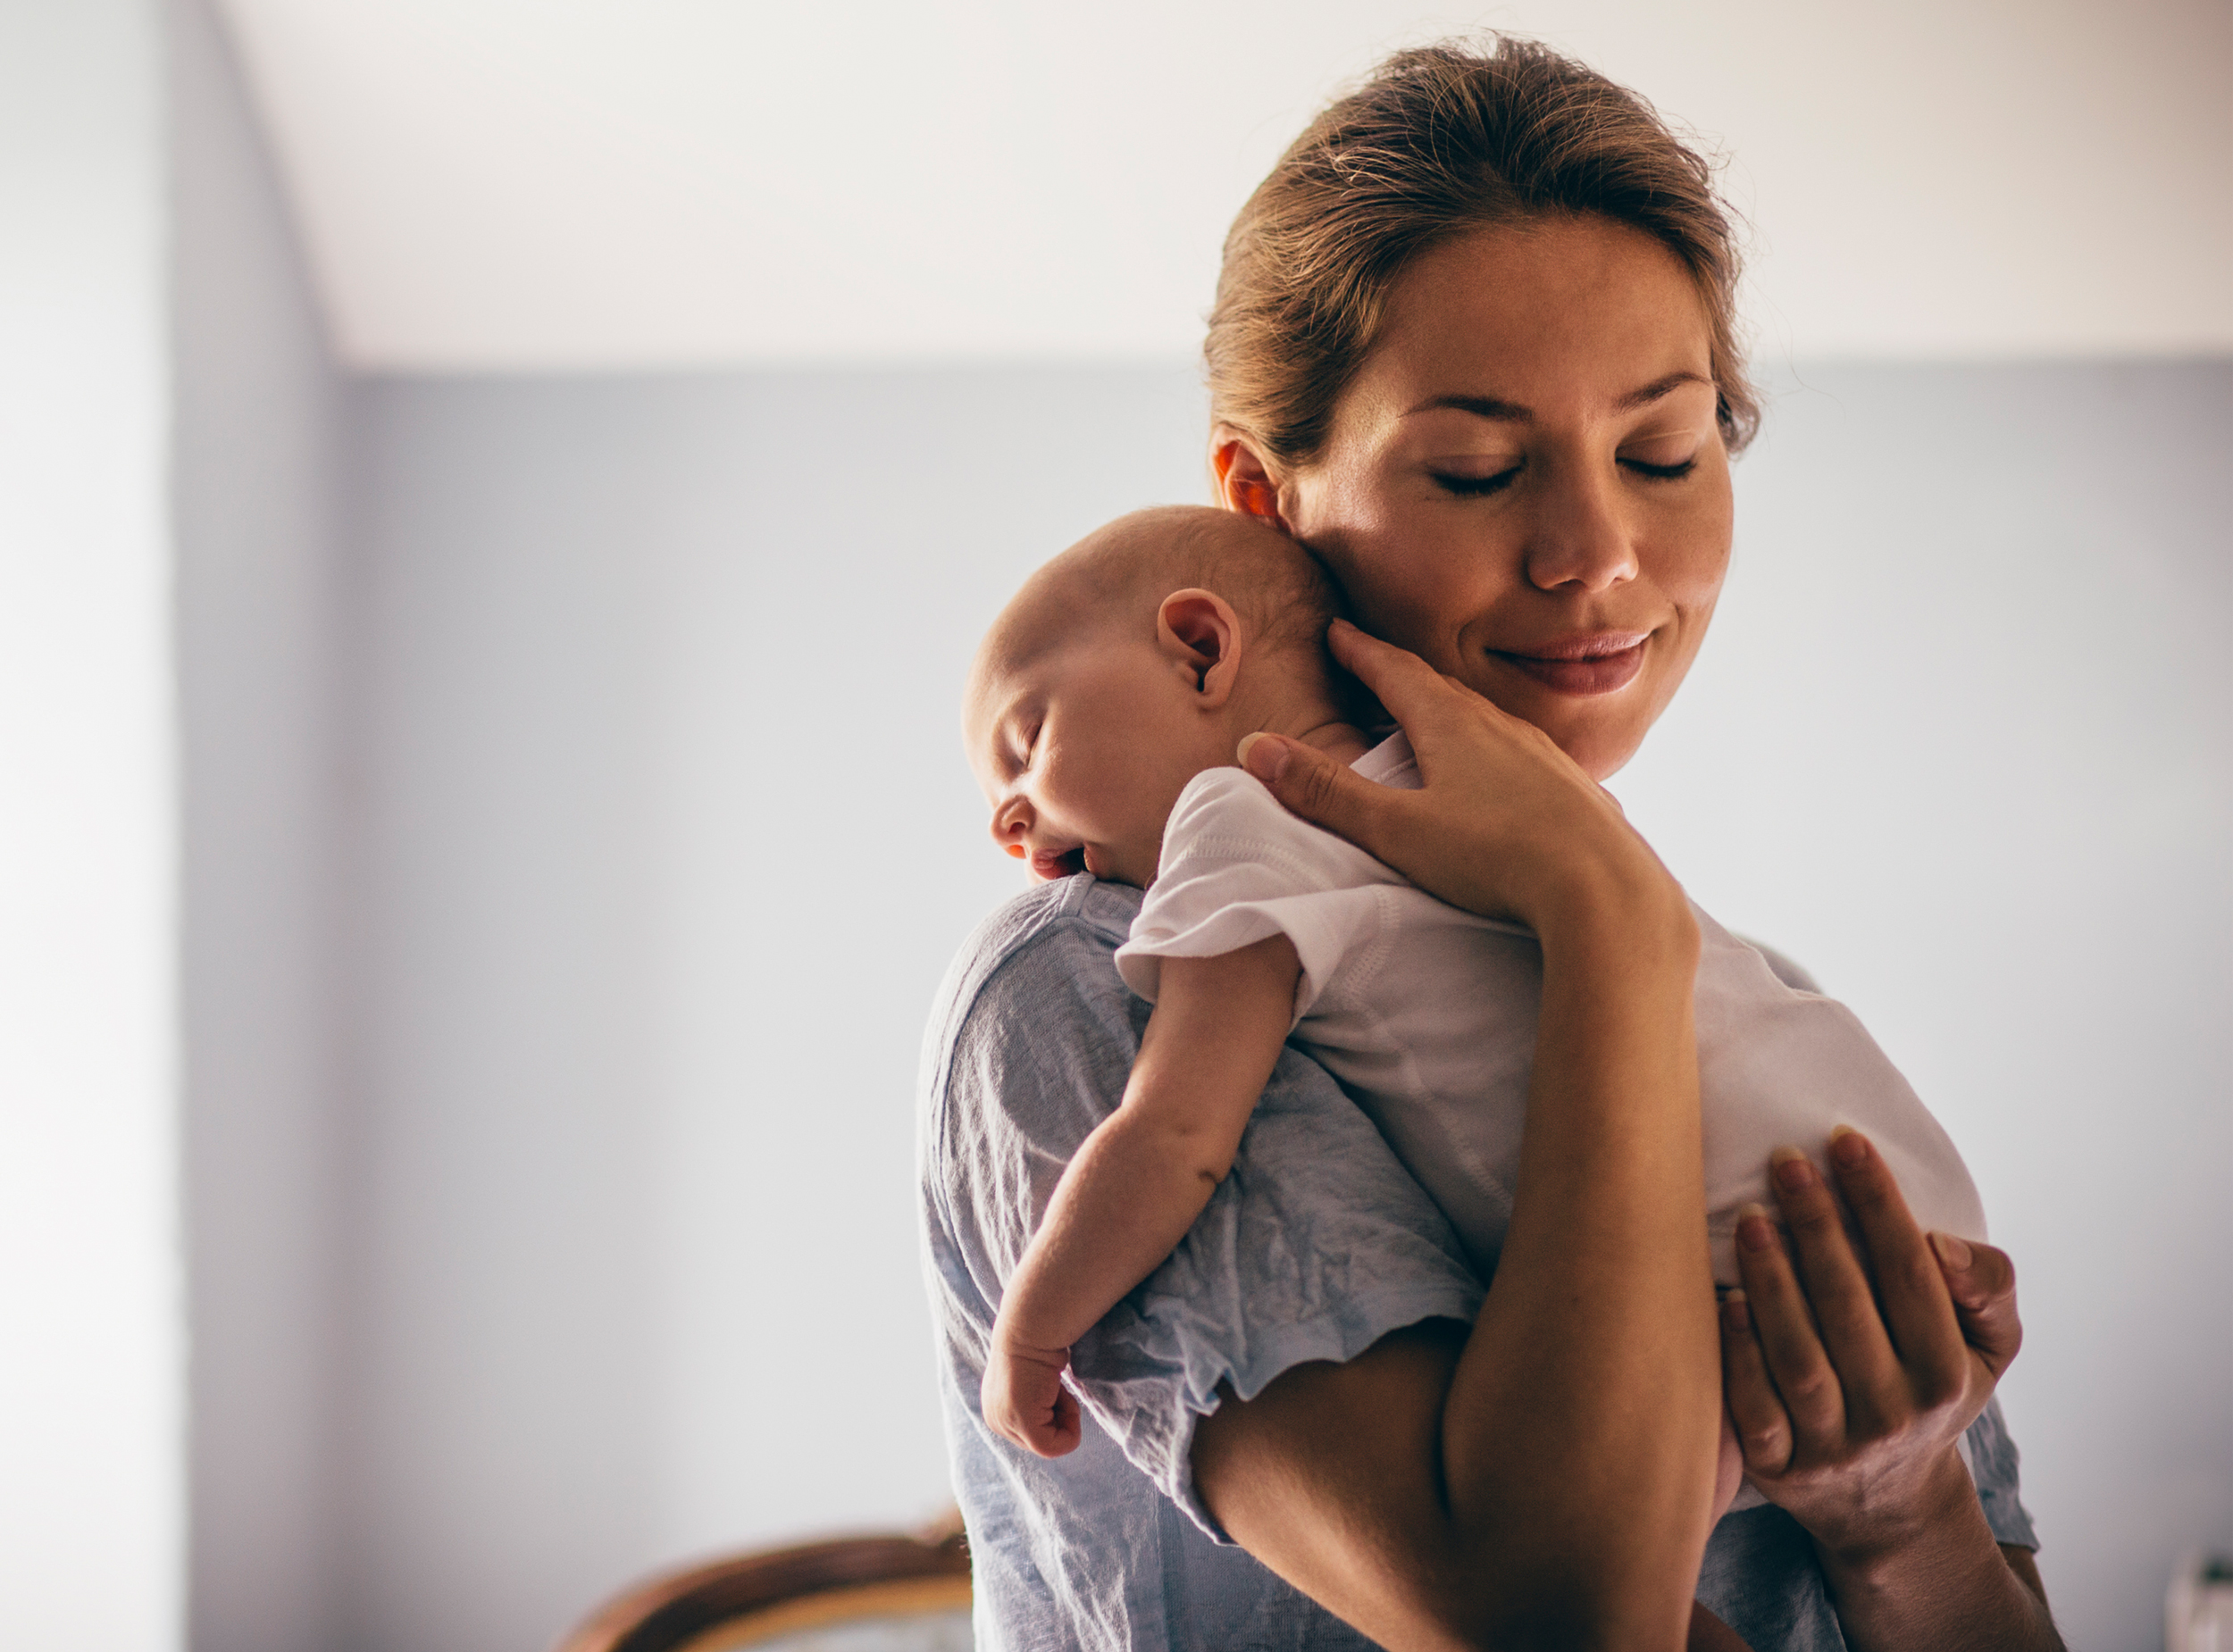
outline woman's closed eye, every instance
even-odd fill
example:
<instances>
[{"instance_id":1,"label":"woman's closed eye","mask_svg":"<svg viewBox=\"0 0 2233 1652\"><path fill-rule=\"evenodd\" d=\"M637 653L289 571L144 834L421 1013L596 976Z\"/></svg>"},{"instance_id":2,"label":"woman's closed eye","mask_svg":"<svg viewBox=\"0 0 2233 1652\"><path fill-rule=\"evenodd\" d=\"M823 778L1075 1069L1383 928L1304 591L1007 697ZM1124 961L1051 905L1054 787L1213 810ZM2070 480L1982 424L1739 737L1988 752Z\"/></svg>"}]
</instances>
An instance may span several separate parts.
<instances>
[{"instance_id":1,"label":"woman's closed eye","mask_svg":"<svg viewBox=\"0 0 2233 1652\"><path fill-rule=\"evenodd\" d=\"M1511 487L1526 470L1525 461L1490 471L1428 469L1428 476L1443 492L1458 497L1480 497L1501 492ZM1694 472L1698 459L1694 451L1683 457L1663 457L1651 454L1620 454L1617 463L1631 473L1652 481L1677 481Z\"/></svg>"},{"instance_id":2,"label":"woman's closed eye","mask_svg":"<svg viewBox=\"0 0 2233 1652\"><path fill-rule=\"evenodd\" d=\"M1523 461L1492 471L1443 470L1430 467L1427 473L1432 480L1446 493L1461 497L1478 497L1503 491L1515 482L1526 467Z\"/></svg>"},{"instance_id":3,"label":"woman's closed eye","mask_svg":"<svg viewBox=\"0 0 2233 1652\"><path fill-rule=\"evenodd\" d=\"M1694 456L1673 463L1656 463L1643 459L1624 456L1618 462L1634 473L1652 480L1675 480L1688 476L1696 469L1697 460Z\"/></svg>"},{"instance_id":4,"label":"woman's closed eye","mask_svg":"<svg viewBox=\"0 0 2233 1652\"><path fill-rule=\"evenodd\" d=\"M1694 432L1677 432L1635 439L1618 451L1618 463L1633 474L1652 480L1677 480L1692 473L1696 469L1701 444Z\"/></svg>"}]
</instances>

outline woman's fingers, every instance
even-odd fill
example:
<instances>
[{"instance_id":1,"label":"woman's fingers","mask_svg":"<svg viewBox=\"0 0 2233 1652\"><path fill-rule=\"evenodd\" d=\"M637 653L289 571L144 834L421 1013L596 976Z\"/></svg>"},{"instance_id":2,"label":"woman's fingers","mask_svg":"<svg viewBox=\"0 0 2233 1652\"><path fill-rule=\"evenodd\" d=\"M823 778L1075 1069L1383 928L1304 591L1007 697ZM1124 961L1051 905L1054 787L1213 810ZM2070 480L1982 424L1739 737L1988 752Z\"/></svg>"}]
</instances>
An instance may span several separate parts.
<instances>
[{"instance_id":1,"label":"woman's fingers","mask_svg":"<svg viewBox=\"0 0 2233 1652\"><path fill-rule=\"evenodd\" d=\"M1327 829L1386 862L1397 858L1390 834L1397 823L1390 803L1407 795L1373 782L1315 748L1283 736L1256 732L1240 741L1236 755L1242 769L1264 783L1280 803L1298 817Z\"/></svg>"},{"instance_id":2,"label":"woman's fingers","mask_svg":"<svg viewBox=\"0 0 2233 1652\"><path fill-rule=\"evenodd\" d=\"M1830 1137L1829 1156L1839 1189L1868 1248L1881 1300L1883 1322L1919 1398L1931 1405L1959 1393L1967 1383L1966 1354L1940 1266L1911 1214L1888 1167L1862 1133L1842 1127Z\"/></svg>"},{"instance_id":3,"label":"woman's fingers","mask_svg":"<svg viewBox=\"0 0 2233 1652\"><path fill-rule=\"evenodd\" d=\"M1746 1292L1738 1289L1725 1295L1719 1309L1723 1357L1725 1406L1737 1440L1746 1471L1769 1479L1781 1474L1789 1464L1794 1445L1790 1423L1771 1378L1751 1319Z\"/></svg>"},{"instance_id":4,"label":"woman's fingers","mask_svg":"<svg viewBox=\"0 0 2233 1652\"><path fill-rule=\"evenodd\" d=\"M1421 725L1432 722L1448 708L1451 682L1415 654L1376 638L1348 622L1337 620L1328 628L1327 643L1336 660L1370 689L1392 719L1415 736Z\"/></svg>"},{"instance_id":5,"label":"woman's fingers","mask_svg":"<svg viewBox=\"0 0 2233 1652\"><path fill-rule=\"evenodd\" d=\"M1786 1147L1771 1155L1770 1175L1823 1344L1839 1377L1849 1413L1861 1412L1866 1423L1877 1421L1871 1398L1889 1394L1899 1381L1899 1359L1890 1343L1868 1275L1856 1257L1837 1204L1813 1163L1803 1154Z\"/></svg>"},{"instance_id":6,"label":"woman's fingers","mask_svg":"<svg viewBox=\"0 0 2233 1652\"><path fill-rule=\"evenodd\" d=\"M1729 1510L1742 1487L1745 1468L1743 1448L1731 1414L1725 1403L1720 1418L1711 1516L1717 1523Z\"/></svg>"},{"instance_id":7,"label":"woman's fingers","mask_svg":"<svg viewBox=\"0 0 2233 1652\"><path fill-rule=\"evenodd\" d=\"M1553 742L1530 723L1510 713L1461 681L1435 669L1417 655L1372 637L1346 621L1334 621L1327 632L1328 646L1337 661L1371 690L1391 717L1402 727L1418 754L1423 779L1433 785L1435 754L1445 740L1464 738L1461 729L1493 729L1503 739L1516 739L1547 754L1558 751Z\"/></svg>"},{"instance_id":8,"label":"woman's fingers","mask_svg":"<svg viewBox=\"0 0 2233 1652\"><path fill-rule=\"evenodd\" d=\"M1934 1233L1930 1242L1952 1298L1962 1336L1997 1382L2021 1347L2022 1331L2017 1307L2015 1270L2011 1258L1994 1246L1965 1241L1950 1234Z\"/></svg>"},{"instance_id":9,"label":"woman's fingers","mask_svg":"<svg viewBox=\"0 0 2233 1652\"><path fill-rule=\"evenodd\" d=\"M1769 1373L1792 1427L1794 1453L1806 1447L1826 1448L1844 1437L1845 1416L1844 1395L1789 1258L1765 1212L1755 1205L1740 1213L1736 1226L1736 1251L1748 1308Z\"/></svg>"}]
</instances>

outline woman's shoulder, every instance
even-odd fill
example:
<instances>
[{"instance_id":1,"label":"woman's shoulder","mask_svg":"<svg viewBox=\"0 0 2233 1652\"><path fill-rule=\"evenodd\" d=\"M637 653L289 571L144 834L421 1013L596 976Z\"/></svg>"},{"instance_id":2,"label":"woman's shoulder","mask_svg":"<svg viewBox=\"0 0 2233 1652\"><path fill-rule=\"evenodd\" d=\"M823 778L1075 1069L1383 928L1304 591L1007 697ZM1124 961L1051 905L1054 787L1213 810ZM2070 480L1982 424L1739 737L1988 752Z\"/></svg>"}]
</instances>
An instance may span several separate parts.
<instances>
[{"instance_id":1,"label":"woman's shoulder","mask_svg":"<svg viewBox=\"0 0 2233 1652\"><path fill-rule=\"evenodd\" d=\"M1081 875L1028 889L993 912L966 939L947 972L926 1028L921 1064L922 1114L932 1136L952 1111L956 1093L968 1111L991 1104L1021 1107L1032 1097L1123 1086L1146 1013L1117 975L1113 958L1140 906L1139 889Z\"/></svg>"},{"instance_id":2,"label":"woman's shoulder","mask_svg":"<svg viewBox=\"0 0 2233 1652\"><path fill-rule=\"evenodd\" d=\"M1111 955L1126 937L1142 897L1139 889L1080 874L1054 882L1033 886L992 911L966 939L947 971L934 1005L928 1031L933 1043L949 1043L982 1005L989 991L1001 997L1027 988L1030 979L1045 974L1075 980L1091 957ZM1111 970L1108 980L1118 993L1124 990Z\"/></svg>"}]
</instances>

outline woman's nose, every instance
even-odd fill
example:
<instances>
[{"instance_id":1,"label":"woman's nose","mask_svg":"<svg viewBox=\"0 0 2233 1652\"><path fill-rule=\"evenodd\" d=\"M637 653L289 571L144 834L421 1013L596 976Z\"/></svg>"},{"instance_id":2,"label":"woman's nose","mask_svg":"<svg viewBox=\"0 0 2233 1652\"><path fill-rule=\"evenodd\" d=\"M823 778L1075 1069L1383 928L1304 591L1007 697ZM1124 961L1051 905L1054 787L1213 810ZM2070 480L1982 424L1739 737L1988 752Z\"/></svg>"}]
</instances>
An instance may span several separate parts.
<instances>
[{"instance_id":1,"label":"woman's nose","mask_svg":"<svg viewBox=\"0 0 2233 1652\"><path fill-rule=\"evenodd\" d=\"M1555 478L1541 491L1527 553L1526 567L1530 582L1547 591L1569 587L1593 596L1636 578L1638 563L1632 534L1626 515L1617 475L1599 475L1593 467L1576 467Z\"/></svg>"}]
</instances>

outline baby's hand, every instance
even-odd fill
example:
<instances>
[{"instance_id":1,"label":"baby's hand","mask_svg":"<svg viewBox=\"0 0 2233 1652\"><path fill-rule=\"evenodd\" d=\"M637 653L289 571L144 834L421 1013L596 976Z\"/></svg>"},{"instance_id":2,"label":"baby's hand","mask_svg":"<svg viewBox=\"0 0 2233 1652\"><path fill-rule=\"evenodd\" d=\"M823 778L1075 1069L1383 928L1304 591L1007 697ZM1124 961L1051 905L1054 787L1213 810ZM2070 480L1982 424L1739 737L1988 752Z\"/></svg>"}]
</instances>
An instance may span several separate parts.
<instances>
[{"instance_id":1,"label":"baby's hand","mask_svg":"<svg viewBox=\"0 0 2233 1652\"><path fill-rule=\"evenodd\" d=\"M1076 1400L1060 1381L1068 1362L1067 1348L1040 1348L997 1340L989 1358L981 1389L982 1413L987 1423L1002 1436L1042 1457L1058 1457L1075 1450L1081 1441L1081 1416Z\"/></svg>"}]
</instances>

